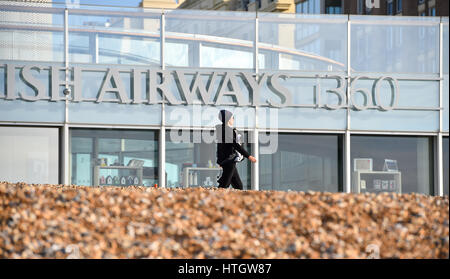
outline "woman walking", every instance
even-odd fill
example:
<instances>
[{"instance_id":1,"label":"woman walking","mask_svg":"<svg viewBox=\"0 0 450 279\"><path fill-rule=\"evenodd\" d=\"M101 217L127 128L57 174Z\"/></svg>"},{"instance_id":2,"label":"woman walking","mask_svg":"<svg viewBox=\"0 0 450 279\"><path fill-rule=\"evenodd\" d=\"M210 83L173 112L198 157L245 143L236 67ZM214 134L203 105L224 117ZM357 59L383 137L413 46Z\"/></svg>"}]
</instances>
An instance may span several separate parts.
<instances>
[{"instance_id":1,"label":"woman walking","mask_svg":"<svg viewBox=\"0 0 450 279\"><path fill-rule=\"evenodd\" d=\"M233 128L234 120L233 114L230 111L224 110L219 111L219 118L223 124L216 125L217 153L217 163L222 167L223 171L221 176L218 181L220 188L228 188L231 183L233 188L243 190L243 185L236 167L236 163L242 160L242 156L249 159L251 162L256 163L256 158L252 156L242 147L237 139L239 135L237 134L236 129Z\"/></svg>"}]
</instances>

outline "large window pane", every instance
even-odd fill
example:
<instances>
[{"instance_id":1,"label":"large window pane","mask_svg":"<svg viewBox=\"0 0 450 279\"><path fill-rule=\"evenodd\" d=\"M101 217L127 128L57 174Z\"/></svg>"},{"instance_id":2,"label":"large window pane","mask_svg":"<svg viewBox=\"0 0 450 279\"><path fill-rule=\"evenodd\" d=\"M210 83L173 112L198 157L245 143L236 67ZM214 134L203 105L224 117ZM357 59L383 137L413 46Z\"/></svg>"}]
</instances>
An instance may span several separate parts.
<instances>
[{"instance_id":1,"label":"large window pane","mask_svg":"<svg viewBox=\"0 0 450 279\"><path fill-rule=\"evenodd\" d=\"M70 129L71 167L71 180L73 184L93 186L118 186L137 185L152 186L158 183L158 131L94 129Z\"/></svg>"},{"instance_id":2,"label":"large window pane","mask_svg":"<svg viewBox=\"0 0 450 279\"><path fill-rule=\"evenodd\" d=\"M108 14L108 12L98 13L90 11L82 11L74 10L69 13L69 51L71 62L76 63L124 64L135 65L160 65L160 15L150 13L119 16L115 13Z\"/></svg>"},{"instance_id":3,"label":"large window pane","mask_svg":"<svg viewBox=\"0 0 450 279\"><path fill-rule=\"evenodd\" d=\"M443 137L443 143L442 141L443 147L443 171L444 181L443 179L444 193L445 195L449 195L449 138L447 137Z\"/></svg>"},{"instance_id":4,"label":"large window pane","mask_svg":"<svg viewBox=\"0 0 450 279\"><path fill-rule=\"evenodd\" d=\"M335 135L319 135L281 134L271 138L264 133L260 133L260 190L289 190L306 191L310 190L315 191L338 192L342 186L341 171L340 169L342 165L341 136ZM262 138L270 139L267 144L263 143ZM269 153L272 148L272 154L263 154Z\"/></svg>"},{"instance_id":5,"label":"large window pane","mask_svg":"<svg viewBox=\"0 0 450 279\"><path fill-rule=\"evenodd\" d=\"M253 69L253 45L255 34L255 25L254 14L234 12L233 14L220 11L201 11L173 10L171 11L166 11L165 23L166 41L165 48L168 55L165 61L168 66L187 67L228 68L236 68ZM170 51L175 49L175 45L177 50L176 55L170 55Z\"/></svg>"},{"instance_id":6,"label":"large window pane","mask_svg":"<svg viewBox=\"0 0 450 279\"><path fill-rule=\"evenodd\" d=\"M11 127L0 127L0 181L19 182L42 184L58 184L58 128L33 128Z\"/></svg>"},{"instance_id":7,"label":"large window pane","mask_svg":"<svg viewBox=\"0 0 450 279\"><path fill-rule=\"evenodd\" d=\"M335 71L342 71L346 70L347 58L347 28L346 17L332 16L308 16L296 14L286 14L258 13L259 23L259 41L258 45L260 53L264 54L264 58L263 69L276 70ZM309 5L314 8L313 3Z\"/></svg>"},{"instance_id":8,"label":"large window pane","mask_svg":"<svg viewBox=\"0 0 450 279\"><path fill-rule=\"evenodd\" d=\"M351 157L352 183L353 191L360 192L383 192L385 191L403 193L410 193L414 192L426 194L433 194L433 155L432 138L428 137L379 136L359 136L351 136Z\"/></svg>"},{"instance_id":9,"label":"large window pane","mask_svg":"<svg viewBox=\"0 0 450 279\"><path fill-rule=\"evenodd\" d=\"M215 141L215 133L211 130L206 130L202 131L198 130L193 131L185 130L173 129L166 132L166 159L167 187L191 187L206 186L204 187L218 186L217 180L217 176L221 174L221 169L216 163L216 151L217 145ZM243 162L237 163L237 167L244 189L251 189L250 178L250 164L246 158ZM248 133L240 131L239 133L244 137L244 148L250 152L251 148L248 139Z\"/></svg>"},{"instance_id":10,"label":"large window pane","mask_svg":"<svg viewBox=\"0 0 450 279\"><path fill-rule=\"evenodd\" d=\"M46 12L42 10L34 11L31 7L26 11L14 11L14 6L21 6L25 3L16 3L9 1L10 7L1 7L6 10L0 11L0 59L10 60L35 61L62 62L64 57L63 14L63 10L60 12L50 10ZM49 7L52 3L36 3L35 5L39 7Z\"/></svg>"},{"instance_id":11,"label":"large window pane","mask_svg":"<svg viewBox=\"0 0 450 279\"><path fill-rule=\"evenodd\" d=\"M370 17L370 22L368 17L358 16L351 16L351 67L353 71L376 72L424 73L438 73L439 69L439 18L433 17L424 17L419 19L415 18L403 17L396 18L392 17ZM388 21L395 21L395 23L385 23Z\"/></svg>"}]
</instances>

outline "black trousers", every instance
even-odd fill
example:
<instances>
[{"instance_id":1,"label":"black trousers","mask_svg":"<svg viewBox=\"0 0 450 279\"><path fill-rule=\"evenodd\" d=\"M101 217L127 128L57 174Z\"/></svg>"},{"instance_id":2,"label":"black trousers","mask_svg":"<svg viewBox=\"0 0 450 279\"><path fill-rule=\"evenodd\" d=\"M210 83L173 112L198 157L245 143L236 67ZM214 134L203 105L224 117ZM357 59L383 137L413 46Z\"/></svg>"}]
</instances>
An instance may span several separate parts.
<instances>
[{"instance_id":1,"label":"black trousers","mask_svg":"<svg viewBox=\"0 0 450 279\"><path fill-rule=\"evenodd\" d=\"M241 190L243 189L243 185L236 167L236 162L231 162L233 163L229 163L222 166L223 171L221 176L218 181L219 183L219 188L228 188L230 184L231 184L233 188Z\"/></svg>"}]
</instances>

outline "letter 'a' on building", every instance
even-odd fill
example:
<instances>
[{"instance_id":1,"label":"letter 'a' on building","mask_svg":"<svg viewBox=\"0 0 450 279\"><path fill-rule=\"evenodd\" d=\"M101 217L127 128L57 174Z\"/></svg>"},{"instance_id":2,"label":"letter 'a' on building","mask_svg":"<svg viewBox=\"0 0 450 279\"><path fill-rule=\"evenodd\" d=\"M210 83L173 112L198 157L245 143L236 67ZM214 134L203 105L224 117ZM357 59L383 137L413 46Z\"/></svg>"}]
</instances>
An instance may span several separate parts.
<instances>
[{"instance_id":1,"label":"letter 'a' on building","mask_svg":"<svg viewBox=\"0 0 450 279\"><path fill-rule=\"evenodd\" d=\"M448 195L449 77L448 17L409 17L288 14L262 13L231 12L126 8L118 14L113 7L67 5L63 3L27 3L2 1L0 9L0 181L101 186L215 187L221 171L216 162L215 126L220 123L217 114L223 108L234 114L234 124L243 147L258 159L254 165L245 160L236 164L245 189L371 193L385 192Z\"/></svg>"}]
</instances>

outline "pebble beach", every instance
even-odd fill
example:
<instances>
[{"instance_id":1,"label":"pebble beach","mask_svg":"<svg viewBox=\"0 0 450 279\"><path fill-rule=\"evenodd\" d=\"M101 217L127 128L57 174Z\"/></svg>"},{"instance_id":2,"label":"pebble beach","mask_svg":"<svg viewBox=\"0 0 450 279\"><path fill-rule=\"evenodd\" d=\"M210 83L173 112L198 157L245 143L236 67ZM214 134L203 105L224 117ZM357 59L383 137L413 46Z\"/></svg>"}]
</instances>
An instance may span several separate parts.
<instances>
[{"instance_id":1,"label":"pebble beach","mask_svg":"<svg viewBox=\"0 0 450 279\"><path fill-rule=\"evenodd\" d=\"M142 187L98 187L30 184L0 182L0 258L182 258L225 258L240 259L281 258L330 259L349 258L353 259L376 258L449 258L449 198L416 194L357 194L314 192L250 191L211 188L165 189Z\"/></svg>"}]
</instances>

